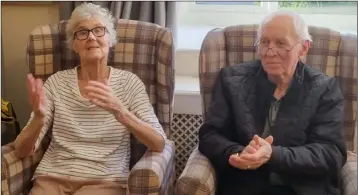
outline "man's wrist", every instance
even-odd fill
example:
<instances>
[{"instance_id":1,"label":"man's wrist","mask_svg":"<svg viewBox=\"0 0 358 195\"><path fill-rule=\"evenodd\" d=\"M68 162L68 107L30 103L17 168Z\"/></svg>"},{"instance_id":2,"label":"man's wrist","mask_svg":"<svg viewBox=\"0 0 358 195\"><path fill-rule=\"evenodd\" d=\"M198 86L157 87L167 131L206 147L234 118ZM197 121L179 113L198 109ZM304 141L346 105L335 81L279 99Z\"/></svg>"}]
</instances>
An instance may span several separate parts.
<instances>
[{"instance_id":1,"label":"man's wrist","mask_svg":"<svg viewBox=\"0 0 358 195\"><path fill-rule=\"evenodd\" d=\"M277 166L278 162L282 161L281 160L281 155L282 147L280 146L272 146L272 152L269 159L268 160L267 164L270 164L270 166L275 165Z\"/></svg>"}]
</instances>

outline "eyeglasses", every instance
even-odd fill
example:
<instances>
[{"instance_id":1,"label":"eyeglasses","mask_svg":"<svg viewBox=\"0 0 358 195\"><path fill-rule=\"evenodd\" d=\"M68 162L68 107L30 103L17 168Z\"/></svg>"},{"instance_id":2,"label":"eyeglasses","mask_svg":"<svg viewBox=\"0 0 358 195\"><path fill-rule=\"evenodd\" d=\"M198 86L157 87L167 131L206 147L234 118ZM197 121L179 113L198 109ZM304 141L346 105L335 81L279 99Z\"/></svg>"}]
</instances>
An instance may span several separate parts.
<instances>
[{"instance_id":1,"label":"eyeglasses","mask_svg":"<svg viewBox=\"0 0 358 195\"><path fill-rule=\"evenodd\" d=\"M270 49L276 54L274 55L278 55L284 58L285 57L286 57L289 51L290 51L300 43L300 41L299 41L292 46L287 46L287 45L282 43L278 43L276 47L269 47L269 42L265 40L260 40L254 45L258 47L258 51L260 55L267 55L268 50Z\"/></svg>"},{"instance_id":2,"label":"eyeglasses","mask_svg":"<svg viewBox=\"0 0 358 195\"><path fill-rule=\"evenodd\" d=\"M88 38L89 34L89 32L93 32L91 33L97 37L101 37L104 36L106 31L107 31L106 27L100 26L101 27L96 27L92 29L88 30L88 29L79 30L74 33L74 37L78 39L79 40L84 40Z\"/></svg>"}]
</instances>

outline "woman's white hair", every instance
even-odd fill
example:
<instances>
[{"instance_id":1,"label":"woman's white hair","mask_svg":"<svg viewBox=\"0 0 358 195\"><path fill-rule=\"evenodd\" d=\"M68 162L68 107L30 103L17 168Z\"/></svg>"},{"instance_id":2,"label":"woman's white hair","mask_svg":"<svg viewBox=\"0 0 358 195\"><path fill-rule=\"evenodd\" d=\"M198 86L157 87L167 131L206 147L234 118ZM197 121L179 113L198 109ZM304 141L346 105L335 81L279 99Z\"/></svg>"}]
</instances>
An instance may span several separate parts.
<instances>
[{"instance_id":1,"label":"woman's white hair","mask_svg":"<svg viewBox=\"0 0 358 195\"><path fill-rule=\"evenodd\" d=\"M257 40L259 41L261 37L262 33L262 30L267 23L273 19L278 16L290 16L293 21L293 23L295 30L296 33L300 39L300 41L308 41L312 42L312 40L311 35L310 35L308 30L308 26L300 15L291 11L281 10L272 13L265 17L265 18L260 24L257 31Z\"/></svg>"},{"instance_id":2,"label":"woman's white hair","mask_svg":"<svg viewBox=\"0 0 358 195\"><path fill-rule=\"evenodd\" d=\"M66 32L67 42L68 46L72 49L74 38L74 31L79 23L83 21L83 20L87 20L95 17L101 21L109 32L109 45L110 47L114 46L117 42L116 33L116 31L114 27L116 20L108 9L103 8L99 5L94 4L90 3L82 3L74 9L68 22L66 26Z\"/></svg>"}]
</instances>

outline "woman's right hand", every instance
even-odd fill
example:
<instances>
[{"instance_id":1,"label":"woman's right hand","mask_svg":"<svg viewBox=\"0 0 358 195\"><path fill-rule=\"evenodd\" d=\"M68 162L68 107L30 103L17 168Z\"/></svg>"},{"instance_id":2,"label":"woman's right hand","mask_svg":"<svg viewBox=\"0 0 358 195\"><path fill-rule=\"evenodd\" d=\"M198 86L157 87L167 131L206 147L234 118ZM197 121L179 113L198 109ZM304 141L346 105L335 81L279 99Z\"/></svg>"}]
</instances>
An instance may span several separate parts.
<instances>
[{"instance_id":1,"label":"woman's right hand","mask_svg":"<svg viewBox=\"0 0 358 195\"><path fill-rule=\"evenodd\" d=\"M45 107L46 107L44 91L43 87L43 83L41 79L35 79L32 74L28 74L27 79L27 86L29 102L34 113L34 117L38 119L44 119L45 117Z\"/></svg>"}]
</instances>

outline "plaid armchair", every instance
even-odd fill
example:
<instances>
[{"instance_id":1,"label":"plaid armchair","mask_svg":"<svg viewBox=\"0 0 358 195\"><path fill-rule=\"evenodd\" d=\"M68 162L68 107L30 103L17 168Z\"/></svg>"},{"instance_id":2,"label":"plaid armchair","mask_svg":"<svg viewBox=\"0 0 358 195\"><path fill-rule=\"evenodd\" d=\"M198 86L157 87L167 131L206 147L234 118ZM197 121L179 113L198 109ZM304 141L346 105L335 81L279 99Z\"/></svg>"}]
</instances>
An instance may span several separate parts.
<instances>
[{"instance_id":1,"label":"plaid armchair","mask_svg":"<svg viewBox=\"0 0 358 195\"><path fill-rule=\"evenodd\" d=\"M309 29L313 39L313 43L305 60L307 64L320 69L327 74L335 77L339 80L340 86L345 98L345 115L344 128L349 151L353 151L357 106L357 37L352 35L343 35L336 31L325 28L321 28L310 26ZM203 118L207 112L211 101L211 92L213 84L218 72L221 68L247 61L257 59L254 43L256 39L256 35L257 25L239 25L237 26L232 26L222 29L215 29L209 32L204 39L200 53L199 66L200 87L203 107ZM214 170L208 159L199 152L196 147L192 153L183 172L177 181L176 188L176 193L182 195L194 195L215 194L216 179ZM356 153L349 152L348 160L341 172L343 180L343 189L344 195L350 195L357 194L357 170Z\"/></svg>"},{"instance_id":2,"label":"plaid armchair","mask_svg":"<svg viewBox=\"0 0 358 195\"><path fill-rule=\"evenodd\" d=\"M165 131L168 137L170 137L172 114L173 94L174 90L173 43L172 34L170 30L154 24L130 20L119 19L117 22L117 34L118 42L110 52L109 63L113 67L130 71L138 75L146 85L146 89L157 116ZM131 139L131 155L130 166L131 170L128 180L128 187L130 195L149 194L172 194L175 177L174 162L175 149L173 141L167 140L164 151L160 153L148 151L146 151L146 147L132 136ZM66 21L62 21L58 24L41 26L34 29L30 35L27 50L29 69L37 77L41 77L44 81L55 72L73 67L79 64L79 58L73 51L68 48L65 42L65 31ZM31 178L44 153L48 146L51 136L51 129L44 139L38 151L33 155L23 159L16 158L14 154L14 147L13 142L7 145L2 147L2 195L8 195L28 194L32 186Z\"/></svg>"}]
</instances>

